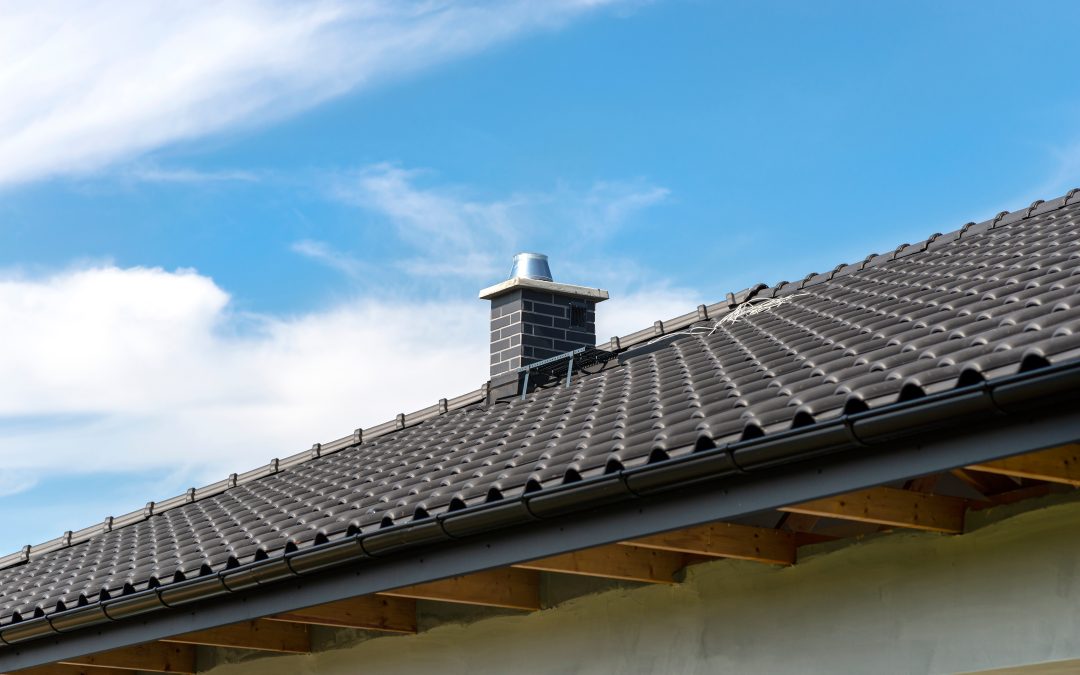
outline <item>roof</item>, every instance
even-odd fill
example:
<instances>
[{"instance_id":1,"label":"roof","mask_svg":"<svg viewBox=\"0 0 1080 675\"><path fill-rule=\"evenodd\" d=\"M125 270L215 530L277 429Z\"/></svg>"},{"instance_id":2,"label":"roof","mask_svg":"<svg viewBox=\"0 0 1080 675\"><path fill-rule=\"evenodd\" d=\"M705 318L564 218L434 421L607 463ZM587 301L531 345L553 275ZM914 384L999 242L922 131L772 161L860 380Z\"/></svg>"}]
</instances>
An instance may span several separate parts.
<instances>
[{"instance_id":1,"label":"roof","mask_svg":"<svg viewBox=\"0 0 1080 675\"><path fill-rule=\"evenodd\" d=\"M733 471L769 467L772 457L757 440L812 437L836 422L1075 361L1080 354L1080 195L1074 190L1064 197L963 228L795 282L755 287L601 346L620 355L575 377L569 387L558 384L489 404L482 389L249 472L23 551L0 560L0 640L14 643L64 628L57 617L143 594L166 598L169 588L191 588L191 580L253 569L307 550L321 550L340 541L358 542L367 555L380 555L414 543L430 544L445 536L462 537L543 516L543 497L572 484L653 465L674 465L694 455L723 457ZM527 519L451 518L530 498Z\"/></svg>"}]
</instances>

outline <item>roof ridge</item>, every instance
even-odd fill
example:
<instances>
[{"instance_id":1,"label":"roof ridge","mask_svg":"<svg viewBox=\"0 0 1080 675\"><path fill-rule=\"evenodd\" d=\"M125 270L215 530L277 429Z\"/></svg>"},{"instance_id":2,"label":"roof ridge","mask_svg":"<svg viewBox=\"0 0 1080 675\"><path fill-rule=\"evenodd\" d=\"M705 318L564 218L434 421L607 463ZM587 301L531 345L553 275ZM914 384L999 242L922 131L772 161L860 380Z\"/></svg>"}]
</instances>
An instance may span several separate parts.
<instances>
[{"instance_id":1,"label":"roof ridge","mask_svg":"<svg viewBox=\"0 0 1080 675\"><path fill-rule=\"evenodd\" d=\"M358 428L352 434L323 443L316 442L310 448L241 473L232 473L226 478L199 488L192 487L183 493L160 501L150 501L141 509L119 516L108 516L101 523L76 530L68 530L58 537L35 545L27 545L13 553L0 557L0 570L28 562L32 558L85 542L98 535L145 520L153 516L279 472L310 460L360 446L365 442L420 424L425 421L487 400L490 384L488 380L477 389L452 398L442 398L435 404L410 413L399 413L395 418L368 428ZM1050 212L1080 201L1080 188L1073 188L1063 196L1049 200L1036 199L1025 210L1001 211L992 218L978 223L971 221L948 233L934 233L922 242L900 244L892 252L883 254L872 253L857 263L841 263L827 273L810 272L799 282L781 281L772 286L760 283L740 291L726 293L725 300L710 305L700 304L691 312L666 320L656 320L653 325L623 336L615 336L596 348L615 352L624 350L685 329L701 321L720 318L746 303L756 299L784 297L802 290L863 269L939 248L955 241Z\"/></svg>"},{"instance_id":2,"label":"roof ridge","mask_svg":"<svg viewBox=\"0 0 1080 675\"><path fill-rule=\"evenodd\" d=\"M904 243L896 247L892 252L883 254L871 253L861 261L854 263L841 263L826 273L811 272L798 282L780 281L770 288L762 284L746 289L736 294L728 293L728 298L738 299L740 295L748 295L736 305L757 297L777 297L793 293L808 287L829 281L839 276L845 276L868 267L875 267L890 261L936 249L965 237L982 233L1063 208L1071 203L1080 202L1080 188L1072 188L1065 195L1050 200L1036 199L1026 209L1014 211L1001 211L992 218L980 222L970 221L957 229L943 234L938 232L915 244ZM771 293L758 292L760 286Z\"/></svg>"}]
</instances>

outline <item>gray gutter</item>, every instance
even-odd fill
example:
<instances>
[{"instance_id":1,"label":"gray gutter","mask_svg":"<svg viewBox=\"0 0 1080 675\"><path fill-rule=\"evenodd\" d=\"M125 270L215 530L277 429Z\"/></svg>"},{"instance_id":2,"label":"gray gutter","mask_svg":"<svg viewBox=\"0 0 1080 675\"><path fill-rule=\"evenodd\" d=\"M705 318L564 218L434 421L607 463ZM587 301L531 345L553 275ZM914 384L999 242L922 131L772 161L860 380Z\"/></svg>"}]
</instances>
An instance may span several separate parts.
<instances>
[{"instance_id":1,"label":"gray gutter","mask_svg":"<svg viewBox=\"0 0 1080 675\"><path fill-rule=\"evenodd\" d=\"M849 491L1064 444L1080 439L1080 362L1038 370L755 439L610 474L601 477L324 544L202 577L9 625L0 629L0 639L11 645L0 650L0 671L14 670L350 597L467 573L723 519L728 519Z\"/></svg>"}]
</instances>

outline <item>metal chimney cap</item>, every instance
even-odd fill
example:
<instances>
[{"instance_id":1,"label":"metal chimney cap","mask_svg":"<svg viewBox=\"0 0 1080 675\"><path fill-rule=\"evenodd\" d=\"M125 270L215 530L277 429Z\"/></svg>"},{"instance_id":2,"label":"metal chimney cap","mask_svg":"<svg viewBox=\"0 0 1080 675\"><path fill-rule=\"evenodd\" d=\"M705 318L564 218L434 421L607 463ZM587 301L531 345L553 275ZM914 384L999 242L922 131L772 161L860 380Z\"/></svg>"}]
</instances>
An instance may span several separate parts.
<instances>
[{"instance_id":1,"label":"metal chimney cap","mask_svg":"<svg viewBox=\"0 0 1080 675\"><path fill-rule=\"evenodd\" d=\"M508 279L524 278L542 281L553 281L548 261L548 256L544 254L528 252L522 252L514 256L512 268Z\"/></svg>"}]
</instances>

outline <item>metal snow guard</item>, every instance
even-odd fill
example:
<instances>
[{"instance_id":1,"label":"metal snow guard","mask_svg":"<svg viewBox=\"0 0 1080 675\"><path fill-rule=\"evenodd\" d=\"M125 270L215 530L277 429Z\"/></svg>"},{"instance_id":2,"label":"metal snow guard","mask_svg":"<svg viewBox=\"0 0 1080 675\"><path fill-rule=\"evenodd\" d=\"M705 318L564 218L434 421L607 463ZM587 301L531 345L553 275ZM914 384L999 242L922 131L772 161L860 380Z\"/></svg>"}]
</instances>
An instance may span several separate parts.
<instances>
[{"instance_id":1,"label":"metal snow guard","mask_svg":"<svg viewBox=\"0 0 1080 675\"><path fill-rule=\"evenodd\" d=\"M562 377L565 368L565 388L570 386L575 364L581 367L607 362L616 356L615 353L593 347L583 347L526 365L517 369L518 374L524 373L522 388L521 399L524 400L527 394L530 375L534 373L548 377Z\"/></svg>"}]
</instances>

